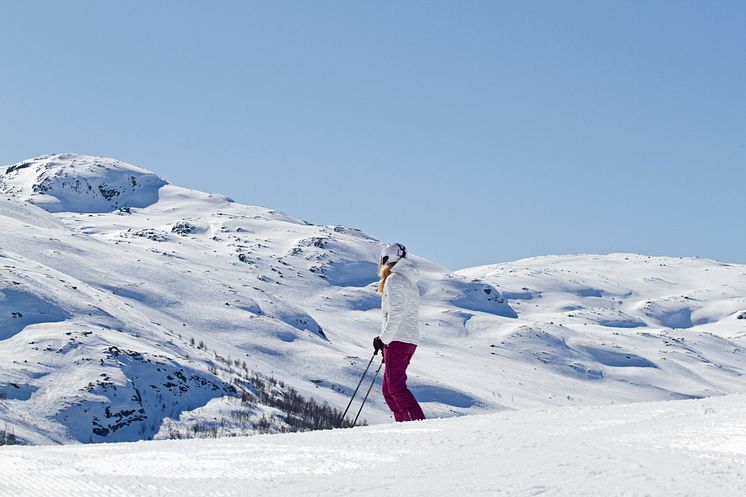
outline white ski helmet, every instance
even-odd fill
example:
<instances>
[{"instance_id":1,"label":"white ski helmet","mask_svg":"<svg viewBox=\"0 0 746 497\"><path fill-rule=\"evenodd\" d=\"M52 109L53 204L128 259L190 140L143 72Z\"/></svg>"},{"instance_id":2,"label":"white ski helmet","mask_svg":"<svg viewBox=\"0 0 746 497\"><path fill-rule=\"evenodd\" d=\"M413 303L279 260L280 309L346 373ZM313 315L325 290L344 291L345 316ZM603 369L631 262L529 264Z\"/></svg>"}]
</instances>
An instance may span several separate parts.
<instances>
[{"instance_id":1,"label":"white ski helmet","mask_svg":"<svg viewBox=\"0 0 746 497\"><path fill-rule=\"evenodd\" d=\"M387 246L382 250L379 262L381 266L388 263L396 263L402 258L406 257L407 253L406 248L402 244L396 243Z\"/></svg>"}]
</instances>

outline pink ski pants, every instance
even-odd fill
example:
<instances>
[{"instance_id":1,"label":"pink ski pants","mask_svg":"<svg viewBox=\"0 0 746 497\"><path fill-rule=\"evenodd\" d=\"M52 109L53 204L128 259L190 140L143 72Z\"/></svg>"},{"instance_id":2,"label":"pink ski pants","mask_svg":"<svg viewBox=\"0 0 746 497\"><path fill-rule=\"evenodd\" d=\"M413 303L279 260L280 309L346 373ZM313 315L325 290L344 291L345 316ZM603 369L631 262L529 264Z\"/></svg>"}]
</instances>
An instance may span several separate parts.
<instances>
[{"instance_id":1,"label":"pink ski pants","mask_svg":"<svg viewBox=\"0 0 746 497\"><path fill-rule=\"evenodd\" d=\"M394 415L395 420L399 422L426 419L420 406L406 384L407 377L406 370L415 351L417 346L414 344L397 341L391 341L384 349L385 369L382 384L382 389L385 400Z\"/></svg>"}]
</instances>

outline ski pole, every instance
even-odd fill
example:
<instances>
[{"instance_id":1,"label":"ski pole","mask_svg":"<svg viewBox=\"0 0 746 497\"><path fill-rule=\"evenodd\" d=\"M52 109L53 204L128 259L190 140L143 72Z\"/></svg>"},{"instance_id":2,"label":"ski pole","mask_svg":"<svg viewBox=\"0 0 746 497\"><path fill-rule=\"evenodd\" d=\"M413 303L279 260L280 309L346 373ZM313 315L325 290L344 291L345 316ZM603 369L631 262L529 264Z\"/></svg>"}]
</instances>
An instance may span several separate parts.
<instances>
[{"instance_id":1,"label":"ski pole","mask_svg":"<svg viewBox=\"0 0 746 497\"><path fill-rule=\"evenodd\" d=\"M369 387L365 396L358 412L353 422L353 427L355 426L370 393L377 377L383 365L383 360L379 365L378 369L376 371L372 381Z\"/></svg>"},{"instance_id":2,"label":"ski pole","mask_svg":"<svg viewBox=\"0 0 746 497\"><path fill-rule=\"evenodd\" d=\"M339 422L339 427L342 427L347 413L366 375L372 363L374 358L377 354L378 351L376 350L370 360L362 375L358 384Z\"/></svg>"}]
</instances>

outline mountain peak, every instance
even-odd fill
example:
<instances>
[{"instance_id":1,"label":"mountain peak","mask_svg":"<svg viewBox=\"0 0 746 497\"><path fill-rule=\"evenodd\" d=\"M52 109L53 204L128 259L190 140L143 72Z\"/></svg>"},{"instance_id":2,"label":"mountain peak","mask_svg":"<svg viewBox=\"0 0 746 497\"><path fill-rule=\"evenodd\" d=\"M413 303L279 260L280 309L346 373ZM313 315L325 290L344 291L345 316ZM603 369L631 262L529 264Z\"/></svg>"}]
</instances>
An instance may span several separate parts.
<instances>
[{"instance_id":1,"label":"mountain peak","mask_svg":"<svg viewBox=\"0 0 746 497\"><path fill-rule=\"evenodd\" d=\"M168 183L149 170L109 158L70 153L45 155L0 168L0 193L9 194L37 205L50 212L79 212L84 213L107 212L126 207L147 207L158 200L158 190Z\"/></svg>"}]
</instances>

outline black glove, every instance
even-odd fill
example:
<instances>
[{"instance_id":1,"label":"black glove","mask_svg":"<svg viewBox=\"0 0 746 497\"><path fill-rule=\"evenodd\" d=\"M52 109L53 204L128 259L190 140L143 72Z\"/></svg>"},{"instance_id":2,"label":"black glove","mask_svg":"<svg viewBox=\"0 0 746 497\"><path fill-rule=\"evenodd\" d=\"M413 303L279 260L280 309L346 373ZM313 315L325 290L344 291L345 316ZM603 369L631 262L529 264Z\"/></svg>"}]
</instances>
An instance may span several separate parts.
<instances>
[{"instance_id":1,"label":"black glove","mask_svg":"<svg viewBox=\"0 0 746 497\"><path fill-rule=\"evenodd\" d=\"M383 353L384 347L385 345L380 338L381 337L376 337L373 339L374 355L378 355L377 354L379 350Z\"/></svg>"}]
</instances>

